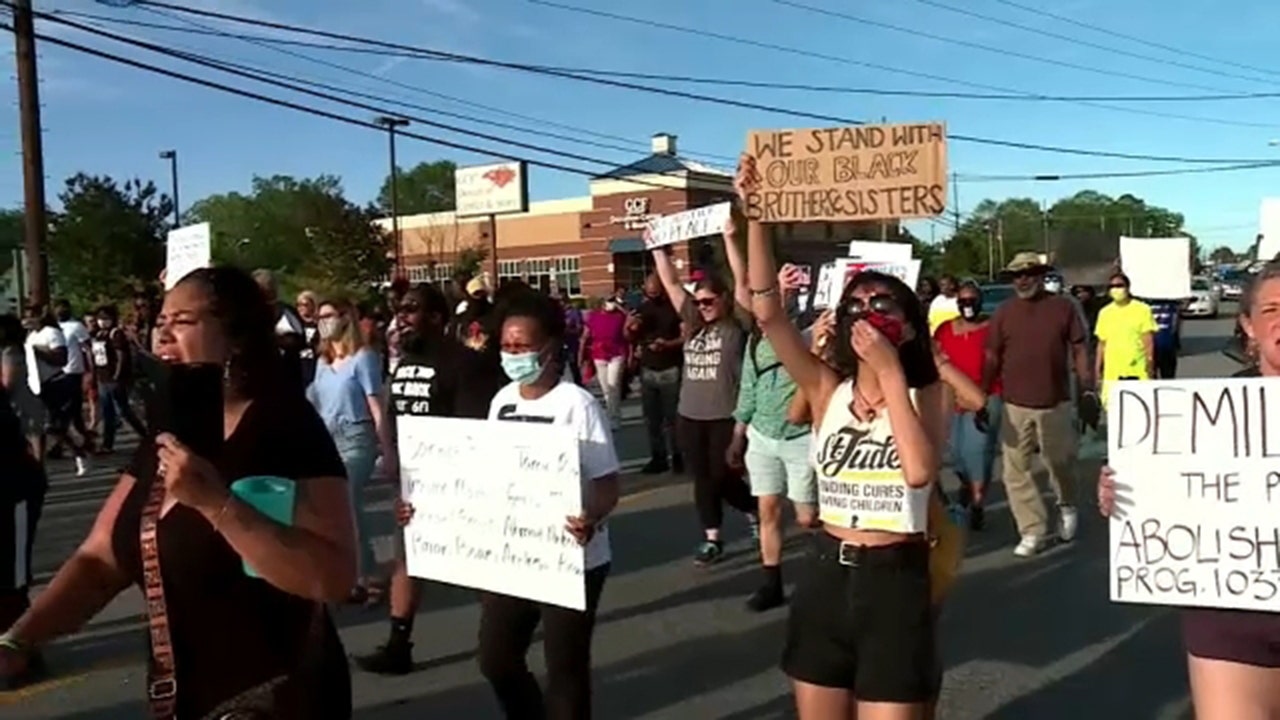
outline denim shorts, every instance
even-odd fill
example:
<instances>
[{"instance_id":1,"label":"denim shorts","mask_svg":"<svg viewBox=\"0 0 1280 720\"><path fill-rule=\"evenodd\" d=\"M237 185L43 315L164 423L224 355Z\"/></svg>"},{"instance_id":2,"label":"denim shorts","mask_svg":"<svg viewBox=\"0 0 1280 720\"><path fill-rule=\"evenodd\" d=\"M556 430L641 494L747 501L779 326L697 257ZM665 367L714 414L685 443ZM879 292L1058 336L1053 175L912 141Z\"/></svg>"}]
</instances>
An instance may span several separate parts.
<instances>
[{"instance_id":1,"label":"denim shorts","mask_svg":"<svg viewBox=\"0 0 1280 720\"><path fill-rule=\"evenodd\" d=\"M792 439L775 439L764 436L753 427L748 427L747 434L748 441L744 459L753 496L785 496L794 503L813 505L817 499L816 479L811 463L812 434L808 433Z\"/></svg>"}]
</instances>

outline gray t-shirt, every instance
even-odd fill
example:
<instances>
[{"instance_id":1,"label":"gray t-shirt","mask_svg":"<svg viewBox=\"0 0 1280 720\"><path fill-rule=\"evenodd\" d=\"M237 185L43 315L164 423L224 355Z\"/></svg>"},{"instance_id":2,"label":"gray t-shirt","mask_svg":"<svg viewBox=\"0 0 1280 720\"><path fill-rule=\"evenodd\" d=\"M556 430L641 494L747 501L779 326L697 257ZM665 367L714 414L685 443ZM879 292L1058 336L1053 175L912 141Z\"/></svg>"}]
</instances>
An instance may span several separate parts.
<instances>
[{"instance_id":1,"label":"gray t-shirt","mask_svg":"<svg viewBox=\"0 0 1280 720\"><path fill-rule=\"evenodd\" d=\"M734 314L719 322L696 331L685 343L682 380L678 408L679 415L692 420L721 420L731 418L735 410L747 333L740 319ZM686 303L683 320L689 328L698 327L697 309L691 301Z\"/></svg>"}]
</instances>

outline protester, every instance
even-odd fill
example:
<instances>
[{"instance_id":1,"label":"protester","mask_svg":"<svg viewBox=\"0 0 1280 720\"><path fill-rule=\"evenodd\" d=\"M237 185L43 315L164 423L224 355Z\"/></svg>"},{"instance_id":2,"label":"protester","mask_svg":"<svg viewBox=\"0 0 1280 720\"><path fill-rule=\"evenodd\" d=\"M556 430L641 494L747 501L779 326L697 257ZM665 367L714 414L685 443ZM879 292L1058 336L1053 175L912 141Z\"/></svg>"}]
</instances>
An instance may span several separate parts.
<instances>
[{"instance_id":1,"label":"protester","mask_svg":"<svg viewBox=\"0 0 1280 720\"><path fill-rule=\"evenodd\" d=\"M266 269L259 269L253 273L253 277L274 313L275 330L279 351L284 361L284 372L283 381L300 394L306 389L307 383L304 379L302 352L307 347L304 324L295 309L280 301L278 283L273 272Z\"/></svg>"},{"instance_id":2,"label":"protester","mask_svg":"<svg viewBox=\"0 0 1280 720\"><path fill-rule=\"evenodd\" d=\"M939 283L933 278L929 276L922 276L918 279L916 291L917 297L924 307L929 308L935 298L939 296L940 292Z\"/></svg>"},{"instance_id":3,"label":"protester","mask_svg":"<svg viewBox=\"0 0 1280 720\"><path fill-rule=\"evenodd\" d=\"M70 435L79 418L79 425L83 427L81 408L82 387L79 378L67 376L65 370L69 363L70 353L66 339L57 321L40 306L31 306L24 320L24 325L28 332L25 347L27 360L34 360L35 370L28 369L28 384L45 406L47 423L46 435L58 443L70 446L75 458L77 477L88 473L88 436L82 433L76 439Z\"/></svg>"},{"instance_id":4,"label":"protester","mask_svg":"<svg viewBox=\"0 0 1280 720\"><path fill-rule=\"evenodd\" d=\"M1042 551L1049 543L1048 512L1032 473L1032 457L1038 448L1047 470L1058 508L1057 536L1065 543L1074 539L1078 526L1075 467L1078 442L1072 416L1070 376L1073 369L1080 394L1094 389L1081 313L1070 299L1045 293L1042 279L1049 270L1034 252L1018 253L1008 265L1016 296L1001 304L990 319L983 369L983 389L989 397L998 386L1004 400L1004 414L999 432L1002 444L1003 482L1021 539L1013 552L1020 557L1030 557Z\"/></svg>"},{"instance_id":5,"label":"protester","mask_svg":"<svg viewBox=\"0 0 1280 720\"><path fill-rule=\"evenodd\" d=\"M133 379L133 355L129 340L123 328L119 327L119 315L115 305L106 304L97 311L98 330L94 334L91 344L94 369L102 411L102 439L100 450L104 455L114 453L117 434L122 420L141 438L147 437L146 428L133 409L130 398L131 383Z\"/></svg>"},{"instance_id":6,"label":"protester","mask_svg":"<svg viewBox=\"0 0 1280 720\"><path fill-rule=\"evenodd\" d=\"M1173 379L1177 376L1178 358L1181 349L1181 339L1182 321L1181 316L1182 302L1177 300L1151 300L1147 302L1151 310L1156 327L1153 342L1155 379Z\"/></svg>"},{"instance_id":7,"label":"protester","mask_svg":"<svg viewBox=\"0 0 1280 720\"><path fill-rule=\"evenodd\" d=\"M135 350L150 352L152 347L152 335L155 324L155 304L150 295L143 291L134 292L132 303L132 316L127 326L126 331Z\"/></svg>"},{"instance_id":8,"label":"protester","mask_svg":"<svg viewBox=\"0 0 1280 720\"><path fill-rule=\"evenodd\" d=\"M274 329L277 316L249 275L227 267L194 270L167 293L153 345L157 356L168 364L204 363L225 366L224 406L203 411L222 412L226 441L216 457L200 458L169 433L141 446L104 505L86 541L69 557L29 610L0 639L0 677L13 678L27 671L34 650L81 627L132 584L147 591L153 669L146 691L155 717L216 718L228 706L260 713L250 717L342 719L351 716L350 680L342 646L323 603L344 600L357 579L352 514L341 460L319 417L302 396L280 385L282 369ZM232 479L273 476L291 481L295 499L292 524L277 523L228 490Z\"/></svg>"},{"instance_id":9,"label":"protester","mask_svg":"<svg viewBox=\"0 0 1280 720\"><path fill-rule=\"evenodd\" d=\"M7 392L0 390L0 467L4 467L4 476L0 484L0 627L9 628L30 608L33 548L48 486L42 463L32 452L24 431L22 421L14 410ZM30 653L24 667L9 673L5 672L0 658L0 690L12 689L37 679L44 673L43 659L39 653ZM0 635L0 655L8 645Z\"/></svg>"},{"instance_id":10,"label":"protester","mask_svg":"<svg viewBox=\"0 0 1280 720\"><path fill-rule=\"evenodd\" d=\"M393 430L403 418L434 417L487 418L493 397L508 380L502 371L490 316L472 318L468 345L464 345L444 329L452 311L442 292L433 285L418 285L406 294L398 311L403 332L404 355L387 387L388 409ZM407 574L402 533L397 533L395 557L389 592L390 632L387 642L370 655L357 658L358 665L367 672L389 675L403 675L413 671L412 636L415 616L420 602L420 585ZM469 307L464 315L480 311L481 304ZM404 499L396 501L412 512Z\"/></svg>"},{"instance_id":11,"label":"protester","mask_svg":"<svg viewBox=\"0 0 1280 720\"><path fill-rule=\"evenodd\" d=\"M640 472L650 475L668 472L683 473L684 463L676 436L677 410L680 395L683 341L680 316L666 297L659 277L651 272L645 279L642 302L636 312L630 316L626 328L628 340L638 351L641 402L650 449L650 459Z\"/></svg>"},{"instance_id":12,"label":"protester","mask_svg":"<svg viewBox=\"0 0 1280 720\"><path fill-rule=\"evenodd\" d=\"M724 554L721 532L724 503L745 514L754 527L757 504L744 480L728 466L727 455L736 423L733 419L747 331L735 308L736 303L731 289L714 276L708 275L696 283L691 294L680 283L666 247L653 250L656 272L671 304L689 328L684 345L683 375L678 406L678 437L683 446L682 455L693 477L695 501L705 538L695 552L695 564L706 565L718 562Z\"/></svg>"},{"instance_id":13,"label":"protester","mask_svg":"<svg viewBox=\"0 0 1280 720\"><path fill-rule=\"evenodd\" d=\"M299 356L302 368L302 378L304 383L309 383L314 379L316 363L316 350L319 343L317 332L316 316L318 308L319 298L313 291L303 291L296 297L296 308L303 328L304 344L299 352Z\"/></svg>"},{"instance_id":14,"label":"protester","mask_svg":"<svg viewBox=\"0 0 1280 720\"><path fill-rule=\"evenodd\" d=\"M12 314L0 315L0 381L19 419L23 434L27 438L31 453L37 459L45 457L44 435L46 424L47 412L36 391L33 391L29 373L38 372L37 368L28 368L24 346L27 333L18 317Z\"/></svg>"},{"instance_id":15,"label":"protester","mask_svg":"<svg viewBox=\"0 0 1280 720\"><path fill-rule=\"evenodd\" d=\"M66 343L66 362L63 368L63 379L58 381L65 386L66 395L63 399L71 426L85 441L86 446L92 441L91 425L86 424L85 415L87 395L86 390L86 379L90 377L91 361L89 357L91 335L85 324L74 316L69 301L59 299L54 306L54 314ZM57 439L54 456L61 455L61 439Z\"/></svg>"},{"instance_id":16,"label":"protester","mask_svg":"<svg viewBox=\"0 0 1280 720\"><path fill-rule=\"evenodd\" d=\"M578 439L584 503L581 515L567 519L567 529L585 548L586 610L578 611L494 593L482 593L478 653L480 670L491 685L506 716L511 719L536 718L588 720L591 716L591 644L598 604L612 561L607 521L619 498L619 466L607 418L594 398L582 387L562 381L563 369L557 361L563 340L563 317L549 296L527 290L506 296L499 305L502 322L500 340L502 368L512 381L492 398L490 420L555 424L570 428ZM545 694L527 666L525 659L537 625L542 624L547 681Z\"/></svg>"},{"instance_id":17,"label":"protester","mask_svg":"<svg viewBox=\"0 0 1280 720\"><path fill-rule=\"evenodd\" d=\"M941 680L929 576L929 507L939 468L938 453L931 438L943 420L936 416L943 402L923 303L897 278L873 272L861 272L848 283L837 303L832 367L810 352L803 337L786 316L777 285L777 271L764 224L751 221L748 231L749 279L753 312L784 366L808 399L818 428L815 457L819 486L819 515L823 524L793 599L782 668L793 680L800 720L870 716L899 718L922 717L937 694ZM884 488L902 501L893 510L851 498L853 487ZM753 158L743 157L735 183L744 202L760 185Z\"/></svg>"},{"instance_id":18,"label":"protester","mask_svg":"<svg viewBox=\"0 0 1280 720\"><path fill-rule=\"evenodd\" d=\"M1275 613L1209 608L1187 608L1182 610L1182 637L1187 657L1192 703L1196 717L1213 719L1260 718L1280 717L1280 693L1275 692L1280 679L1280 616ZM1280 263L1273 261L1263 267L1244 289L1240 299L1239 323L1257 348L1258 365L1238 371L1234 377L1280 377L1280 325L1275 318L1280 317ZM1102 515L1118 514L1127 503L1123 487L1126 479L1104 466L1098 482L1098 501Z\"/></svg>"},{"instance_id":19,"label":"protester","mask_svg":"<svg viewBox=\"0 0 1280 720\"><path fill-rule=\"evenodd\" d=\"M1095 332L1098 342L1095 364L1095 374L1101 381L1101 397L1105 404L1110 382L1122 379L1150 379L1155 377L1155 363L1154 336L1157 328L1151 307L1131 296L1129 278L1118 271L1109 279L1111 302L1100 310Z\"/></svg>"},{"instance_id":20,"label":"protester","mask_svg":"<svg viewBox=\"0 0 1280 720\"><path fill-rule=\"evenodd\" d=\"M999 432L1003 416L1000 383L997 378L991 388L984 407L973 413L958 405L953 410L950 436L951 464L960 482L958 501L959 509L966 515L970 530L981 530L985 524L984 506L987 488L992 479ZM991 319L982 312L982 293L976 283L966 282L960 286L956 299L959 316L942 324L935 332L934 337L938 351L974 384L981 384Z\"/></svg>"},{"instance_id":21,"label":"protester","mask_svg":"<svg viewBox=\"0 0 1280 720\"><path fill-rule=\"evenodd\" d=\"M404 276L397 276L387 289L385 311L389 313L385 333L385 340L387 373L394 372L402 353L400 335L403 329L399 321L398 309L410 288L410 282Z\"/></svg>"},{"instance_id":22,"label":"protester","mask_svg":"<svg viewBox=\"0 0 1280 720\"><path fill-rule=\"evenodd\" d=\"M936 332L942 324L959 316L960 312L957 303L958 282L953 275L944 275L938 279L937 288L938 294L927 304L929 324L932 332Z\"/></svg>"},{"instance_id":23,"label":"protester","mask_svg":"<svg viewBox=\"0 0 1280 720\"><path fill-rule=\"evenodd\" d=\"M579 353L580 365L592 364L605 401L606 412L615 431L620 426L623 378L629 350L624 330L627 319L626 313L615 297L604 299L599 308L587 313Z\"/></svg>"},{"instance_id":24,"label":"protester","mask_svg":"<svg viewBox=\"0 0 1280 720\"><path fill-rule=\"evenodd\" d=\"M325 301L318 304L317 315L318 356L315 375L307 394L333 440L344 465L350 502L355 514L356 544L359 582L352 590L350 602L360 603L377 599L379 592L374 579L375 562L364 495L380 453L383 473L395 478L396 457L384 406L381 359L374 351L364 346L354 305L341 301Z\"/></svg>"},{"instance_id":25,"label":"protester","mask_svg":"<svg viewBox=\"0 0 1280 720\"><path fill-rule=\"evenodd\" d=\"M564 349L564 359L575 384L583 385L583 380L579 352L581 347L584 328L584 319L582 311L576 306L566 290L561 287L556 295L564 315L566 327Z\"/></svg>"}]
</instances>

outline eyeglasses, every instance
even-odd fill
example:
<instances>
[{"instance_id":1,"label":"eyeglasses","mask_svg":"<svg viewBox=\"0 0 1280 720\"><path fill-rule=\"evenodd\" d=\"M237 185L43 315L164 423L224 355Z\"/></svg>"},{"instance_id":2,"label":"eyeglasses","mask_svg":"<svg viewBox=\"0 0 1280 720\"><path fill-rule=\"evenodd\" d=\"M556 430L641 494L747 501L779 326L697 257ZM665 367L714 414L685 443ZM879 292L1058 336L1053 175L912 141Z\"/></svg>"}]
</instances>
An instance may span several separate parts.
<instances>
[{"instance_id":1,"label":"eyeglasses","mask_svg":"<svg viewBox=\"0 0 1280 720\"><path fill-rule=\"evenodd\" d=\"M871 312L886 314L899 310L898 302L890 295L881 293L867 298L854 297L845 302L844 308L847 313L854 316L860 316Z\"/></svg>"},{"instance_id":2,"label":"eyeglasses","mask_svg":"<svg viewBox=\"0 0 1280 720\"><path fill-rule=\"evenodd\" d=\"M1035 270L1022 270L1011 273L1012 278L1017 279L1032 279L1040 277L1044 275L1043 271Z\"/></svg>"},{"instance_id":3,"label":"eyeglasses","mask_svg":"<svg viewBox=\"0 0 1280 720\"><path fill-rule=\"evenodd\" d=\"M695 298L694 301L695 305L700 308L713 308L718 301L718 298Z\"/></svg>"}]
</instances>

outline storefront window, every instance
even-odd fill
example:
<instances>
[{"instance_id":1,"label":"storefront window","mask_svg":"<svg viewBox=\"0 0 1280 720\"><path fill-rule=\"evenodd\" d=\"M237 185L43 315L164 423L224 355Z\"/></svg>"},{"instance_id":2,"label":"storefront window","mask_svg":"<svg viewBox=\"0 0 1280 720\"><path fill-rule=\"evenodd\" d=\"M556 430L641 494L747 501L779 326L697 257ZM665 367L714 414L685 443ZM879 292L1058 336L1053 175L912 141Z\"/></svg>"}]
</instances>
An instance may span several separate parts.
<instances>
[{"instance_id":1,"label":"storefront window","mask_svg":"<svg viewBox=\"0 0 1280 720\"><path fill-rule=\"evenodd\" d=\"M580 269L580 258L576 256L554 258L554 280L557 287L573 297L582 295Z\"/></svg>"},{"instance_id":2,"label":"storefront window","mask_svg":"<svg viewBox=\"0 0 1280 720\"><path fill-rule=\"evenodd\" d=\"M446 263L437 263L425 265L417 265L406 268L406 274L410 283L442 283L452 280L453 265Z\"/></svg>"},{"instance_id":3,"label":"storefront window","mask_svg":"<svg viewBox=\"0 0 1280 720\"><path fill-rule=\"evenodd\" d=\"M498 263L499 285L511 280L523 280L524 276L524 263L519 260L500 260Z\"/></svg>"}]
</instances>

